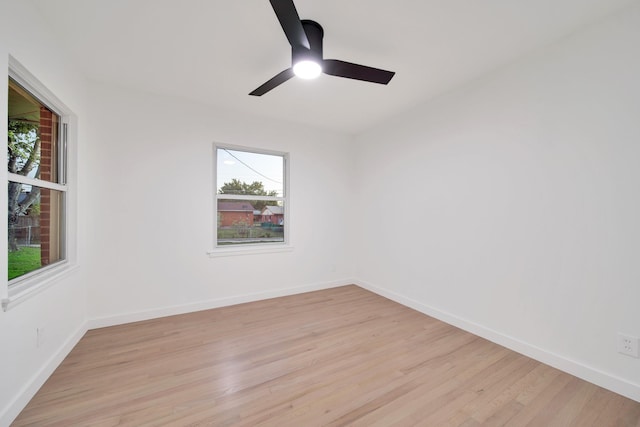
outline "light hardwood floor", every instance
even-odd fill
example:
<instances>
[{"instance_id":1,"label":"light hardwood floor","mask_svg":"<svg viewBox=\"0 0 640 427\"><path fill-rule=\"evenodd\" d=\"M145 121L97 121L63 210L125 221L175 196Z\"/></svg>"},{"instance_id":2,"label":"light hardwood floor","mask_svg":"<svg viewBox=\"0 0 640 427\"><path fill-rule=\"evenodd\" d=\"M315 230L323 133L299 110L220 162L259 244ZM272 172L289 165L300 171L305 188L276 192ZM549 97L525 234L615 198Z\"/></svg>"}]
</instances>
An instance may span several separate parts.
<instances>
[{"instance_id":1,"label":"light hardwood floor","mask_svg":"<svg viewBox=\"0 0 640 427\"><path fill-rule=\"evenodd\" d=\"M13 425L62 426L311 426L501 426L640 426L640 404L581 380L376 295L353 285L332 289L89 331L18 417Z\"/></svg>"}]
</instances>

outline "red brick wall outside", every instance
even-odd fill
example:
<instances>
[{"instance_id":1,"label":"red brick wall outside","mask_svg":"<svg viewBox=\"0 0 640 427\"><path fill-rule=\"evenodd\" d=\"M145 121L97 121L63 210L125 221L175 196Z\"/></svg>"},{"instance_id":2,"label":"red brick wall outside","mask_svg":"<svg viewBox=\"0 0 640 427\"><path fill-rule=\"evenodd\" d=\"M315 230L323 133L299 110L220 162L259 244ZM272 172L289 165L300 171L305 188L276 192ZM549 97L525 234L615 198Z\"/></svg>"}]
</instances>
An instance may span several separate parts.
<instances>
[{"instance_id":1,"label":"red brick wall outside","mask_svg":"<svg viewBox=\"0 0 640 427\"><path fill-rule=\"evenodd\" d=\"M221 211L220 214L220 227L228 227L236 225L241 222L248 224L249 226L253 226L254 220L253 212L243 211L233 212L235 211Z\"/></svg>"}]
</instances>

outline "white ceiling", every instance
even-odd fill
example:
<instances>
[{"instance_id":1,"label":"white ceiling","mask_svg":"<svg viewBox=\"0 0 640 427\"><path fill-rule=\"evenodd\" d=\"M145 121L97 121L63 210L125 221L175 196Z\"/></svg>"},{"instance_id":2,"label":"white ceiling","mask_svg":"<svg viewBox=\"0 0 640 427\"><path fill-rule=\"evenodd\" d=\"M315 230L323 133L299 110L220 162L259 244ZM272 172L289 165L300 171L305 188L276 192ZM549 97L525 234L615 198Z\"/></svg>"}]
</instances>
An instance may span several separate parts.
<instances>
[{"instance_id":1,"label":"white ceiling","mask_svg":"<svg viewBox=\"0 0 640 427\"><path fill-rule=\"evenodd\" d=\"M247 96L249 92L290 65L290 48L268 0L33 0L89 79L148 92L177 96L229 109L355 134L383 119L397 114L518 58L531 50L548 44L629 4L629 0L295 0L301 19L313 19L325 27L324 56L395 71L396 75L388 86L367 83L323 75L315 81L290 80L262 97Z\"/></svg>"}]
</instances>

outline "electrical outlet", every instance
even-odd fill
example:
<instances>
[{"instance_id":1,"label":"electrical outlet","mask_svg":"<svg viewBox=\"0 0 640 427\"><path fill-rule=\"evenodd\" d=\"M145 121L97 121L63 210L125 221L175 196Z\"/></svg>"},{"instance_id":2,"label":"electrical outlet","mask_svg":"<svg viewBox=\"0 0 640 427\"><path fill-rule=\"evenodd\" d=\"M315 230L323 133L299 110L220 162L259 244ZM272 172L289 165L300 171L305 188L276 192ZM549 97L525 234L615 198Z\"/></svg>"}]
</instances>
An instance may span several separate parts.
<instances>
[{"instance_id":1,"label":"electrical outlet","mask_svg":"<svg viewBox=\"0 0 640 427\"><path fill-rule=\"evenodd\" d=\"M618 333L618 352L622 354L638 358L640 357L639 348L639 338L621 333Z\"/></svg>"}]
</instances>

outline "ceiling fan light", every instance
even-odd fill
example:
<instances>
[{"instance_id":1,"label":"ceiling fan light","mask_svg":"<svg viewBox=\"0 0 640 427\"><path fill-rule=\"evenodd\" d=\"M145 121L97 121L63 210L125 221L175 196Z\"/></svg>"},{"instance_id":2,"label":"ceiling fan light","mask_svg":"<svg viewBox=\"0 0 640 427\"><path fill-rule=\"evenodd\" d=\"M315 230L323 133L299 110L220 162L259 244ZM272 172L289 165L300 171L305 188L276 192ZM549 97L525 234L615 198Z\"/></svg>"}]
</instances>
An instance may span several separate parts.
<instances>
[{"instance_id":1,"label":"ceiling fan light","mask_svg":"<svg viewBox=\"0 0 640 427\"><path fill-rule=\"evenodd\" d=\"M295 75L303 79L312 79L316 78L320 75L322 71L322 67L317 62L309 60L303 60L298 62L293 66L293 70Z\"/></svg>"}]
</instances>

